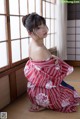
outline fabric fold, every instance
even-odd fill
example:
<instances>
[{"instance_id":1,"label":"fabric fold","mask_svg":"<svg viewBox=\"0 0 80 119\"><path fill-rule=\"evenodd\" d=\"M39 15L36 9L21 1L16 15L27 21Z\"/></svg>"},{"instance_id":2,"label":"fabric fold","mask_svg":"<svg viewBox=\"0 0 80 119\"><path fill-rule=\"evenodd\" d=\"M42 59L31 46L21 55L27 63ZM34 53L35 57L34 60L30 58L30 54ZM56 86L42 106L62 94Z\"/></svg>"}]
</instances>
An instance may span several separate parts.
<instances>
[{"instance_id":1,"label":"fabric fold","mask_svg":"<svg viewBox=\"0 0 80 119\"><path fill-rule=\"evenodd\" d=\"M73 68L74 67L70 66L62 60L57 57L53 57L46 61L37 61L29 60L26 64L24 70L25 77L27 78L28 82L27 89L28 87L27 91L30 99L33 104L39 105L46 108L52 109L57 111L66 112L73 112L78 110L76 108L78 104L79 106L80 98L76 90L71 86L65 82L64 83L64 78L72 72L73 72Z\"/></svg>"}]
</instances>

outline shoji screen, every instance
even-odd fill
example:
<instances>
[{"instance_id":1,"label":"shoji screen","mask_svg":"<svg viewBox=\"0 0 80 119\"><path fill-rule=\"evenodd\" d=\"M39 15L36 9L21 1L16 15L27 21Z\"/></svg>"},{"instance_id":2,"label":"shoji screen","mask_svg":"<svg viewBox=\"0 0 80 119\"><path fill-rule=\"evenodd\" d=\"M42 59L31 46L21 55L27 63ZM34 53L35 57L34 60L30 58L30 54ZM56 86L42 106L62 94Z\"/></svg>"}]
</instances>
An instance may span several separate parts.
<instances>
[{"instance_id":1,"label":"shoji screen","mask_svg":"<svg viewBox=\"0 0 80 119\"><path fill-rule=\"evenodd\" d=\"M68 57L68 60L80 61L80 3L76 3L78 4L68 4L68 24L67 28L68 26L67 31L67 45L68 55L67 53Z\"/></svg>"}]
</instances>

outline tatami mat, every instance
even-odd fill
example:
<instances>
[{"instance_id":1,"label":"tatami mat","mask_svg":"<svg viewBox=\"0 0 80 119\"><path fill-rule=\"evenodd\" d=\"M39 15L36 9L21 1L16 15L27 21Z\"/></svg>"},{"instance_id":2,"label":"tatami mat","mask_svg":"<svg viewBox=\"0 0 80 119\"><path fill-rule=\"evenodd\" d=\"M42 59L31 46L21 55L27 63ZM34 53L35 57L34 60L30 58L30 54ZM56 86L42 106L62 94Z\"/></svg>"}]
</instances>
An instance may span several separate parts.
<instances>
[{"instance_id":1,"label":"tatami mat","mask_svg":"<svg viewBox=\"0 0 80 119\"><path fill-rule=\"evenodd\" d=\"M29 112L28 110L30 106L30 102L27 97L25 93L24 95L19 98L14 102L4 109L3 111L7 112L8 118L9 119L80 119L80 106L78 107L78 111L73 113L66 113L56 112L52 110L46 110L39 112ZM65 79L67 83L68 83L75 87L79 94L80 94L80 68L75 68L75 71L69 76L65 78L67 79Z\"/></svg>"}]
</instances>

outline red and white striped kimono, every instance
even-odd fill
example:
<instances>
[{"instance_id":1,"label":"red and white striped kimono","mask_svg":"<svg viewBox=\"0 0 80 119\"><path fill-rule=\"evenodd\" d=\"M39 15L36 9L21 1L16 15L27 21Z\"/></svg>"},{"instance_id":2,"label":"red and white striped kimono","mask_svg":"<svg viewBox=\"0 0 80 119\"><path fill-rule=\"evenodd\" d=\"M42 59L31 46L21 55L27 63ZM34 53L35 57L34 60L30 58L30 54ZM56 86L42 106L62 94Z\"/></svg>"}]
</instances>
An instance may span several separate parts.
<instances>
[{"instance_id":1,"label":"red and white striped kimono","mask_svg":"<svg viewBox=\"0 0 80 119\"><path fill-rule=\"evenodd\" d=\"M46 108L56 110L54 111L69 112L73 112L77 111L77 105L79 105L80 98L75 89L71 86L65 82L63 81L65 77L73 71L73 67L70 66L63 61L57 57L54 57L46 61L37 61L29 60L25 66L24 71L26 77L28 81L27 88L28 94L30 99L33 104L39 105Z\"/></svg>"}]
</instances>

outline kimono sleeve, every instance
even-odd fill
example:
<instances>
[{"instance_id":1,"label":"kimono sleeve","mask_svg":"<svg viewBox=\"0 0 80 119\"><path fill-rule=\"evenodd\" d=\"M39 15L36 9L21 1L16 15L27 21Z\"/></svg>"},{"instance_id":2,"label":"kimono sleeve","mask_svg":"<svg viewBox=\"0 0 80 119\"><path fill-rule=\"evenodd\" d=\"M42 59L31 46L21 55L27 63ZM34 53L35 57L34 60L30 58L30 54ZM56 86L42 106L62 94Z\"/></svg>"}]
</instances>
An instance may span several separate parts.
<instances>
[{"instance_id":1,"label":"kimono sleeve","mask_svg":"<svg viewBox=\"0 0 80 119\"><path fill-rule=\"evenodd\" d=\"M58 59L58 62L61 68L61 71L67 75L68 75L72 73L74 69L73 66L71 66L61 59Z\"/></svg>"}]
</instances>

